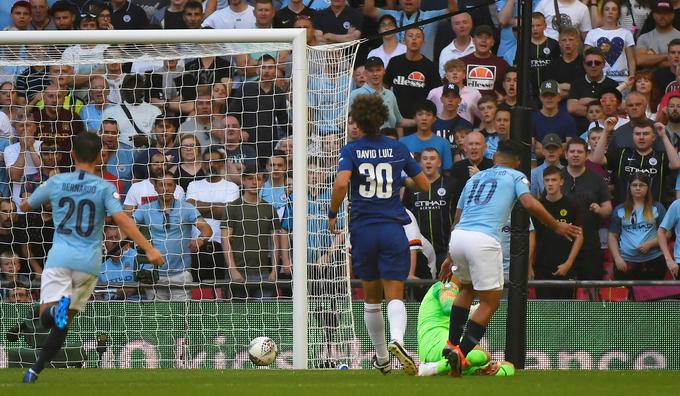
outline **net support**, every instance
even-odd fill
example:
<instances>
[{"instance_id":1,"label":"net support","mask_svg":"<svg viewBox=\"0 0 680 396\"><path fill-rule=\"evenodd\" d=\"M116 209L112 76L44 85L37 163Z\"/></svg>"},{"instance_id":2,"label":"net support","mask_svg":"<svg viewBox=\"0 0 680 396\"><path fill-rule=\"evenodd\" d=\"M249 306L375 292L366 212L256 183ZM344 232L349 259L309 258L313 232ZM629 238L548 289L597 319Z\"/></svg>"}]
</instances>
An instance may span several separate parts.
<instances>
[{"instance_id":1,"label":"net support","mask_svg":"<svg viewBox=\"0 0 680 396\"><path fill-rule=\"evenodd\" d=\"M510 282L505 354L505 359L511 362L519 369L524 369L526 356L527 298L527 289L529 257L529 223L528 212L518 203L513 210L511 218L510 269ZM529 179L531 170L531 118L530 107L531 95L529 87L530 67L528 56L530 52L532 0L520 0L520 34L518 38L518 52L516 57L518 64L519 104L512 112L510 138L520 142L524 145L521 161L520 169Z\"/></svg>"},{"instance_id":2,"label":"net support","mask_svg":"<svg viewBox=\"0 0 680 396\"><path fill-rule=\"evenodd\" d=\"M293 368L298 369L306 369L308 365L308 308L307 267L307 200L308 196L307 187L307 79L306 35L304 30L297 28L300 32L293 40L292 90L293 134L293 189L295 193L293 204L293 262L292 266L293 286Z\"/></svg>"}]
</instances>

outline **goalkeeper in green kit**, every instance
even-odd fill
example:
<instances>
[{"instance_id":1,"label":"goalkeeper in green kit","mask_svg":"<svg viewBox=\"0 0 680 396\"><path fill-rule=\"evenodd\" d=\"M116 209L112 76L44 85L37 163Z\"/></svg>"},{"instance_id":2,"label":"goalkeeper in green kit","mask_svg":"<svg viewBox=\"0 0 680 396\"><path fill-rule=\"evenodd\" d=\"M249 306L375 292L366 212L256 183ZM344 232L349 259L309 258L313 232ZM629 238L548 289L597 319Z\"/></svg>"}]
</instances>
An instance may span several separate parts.
<instances>
[{"instance_id":1,"label":"goalkeeper in green kit","mask_svg":"<svg viewBox=\"0 0 680 396\"><path fill-rule=\"evenodd\" d=\"M446 345L449 334L450 314L453 302L459 291L456 279L452 277L450 281L444 283L439 281L432 285L423 299L419 308L417 329L418 341L418 354L420 361L418 376L431 376L449 373L450 369L448 360L442 357L442 348ZM467 354L466 358L471 367L463 371L463 375L514 376L514 366L508 362L493 361L488 353L478 346Z\"/></svg>"}]
</instances>

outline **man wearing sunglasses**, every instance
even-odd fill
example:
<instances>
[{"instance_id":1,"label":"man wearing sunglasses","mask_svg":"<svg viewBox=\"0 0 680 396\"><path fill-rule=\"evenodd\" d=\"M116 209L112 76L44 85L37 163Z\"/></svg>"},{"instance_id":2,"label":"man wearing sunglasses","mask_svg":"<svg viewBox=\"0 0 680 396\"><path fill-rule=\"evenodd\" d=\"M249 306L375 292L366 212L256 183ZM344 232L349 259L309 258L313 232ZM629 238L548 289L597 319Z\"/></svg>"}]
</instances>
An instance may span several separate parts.
<instances>
[{"instance_id":1,"label":"man wearing sunglasses","mask_svg":"<svg viewBox=\"0 0 680 396\"><path fill-rule=\"evenodd\" d=\"M611 88L617 88L618 83L612 79L604 75L605 58L603 52L598 48L592 47L585 50L584 55L584 60L585 76L577 78L571 85L567 107L570 114L576 118L578 126L585 128L587 122L584 118L586 114L587 104L594 100L599 99L604 91Z\"/></svg>"},{"instance_id":2,"label":"man wearing sunglasses","mask_svg":"<svg viewBox=\"0 0 680 396\"><path fill-rule=\"evenodd\" d=\"M159 267L159 282L152 288L144 290L148 299L164 301L184 301L189 299L191 295L191 288L184 285L193 280L190 271L192 260L192 253L197 253L202 247L208 243L213 233L212 229L193 205L175 197L175 192L178 187L175 175L169 172L164 172L152 181L158 199L136 209L133 215L135 222L139 225L144 225L149 227L152 243L161 253L165 260L165 264ZM192 226L197 228L200 234L196 238L192 238Z\"/></svg>"}]
</instances>

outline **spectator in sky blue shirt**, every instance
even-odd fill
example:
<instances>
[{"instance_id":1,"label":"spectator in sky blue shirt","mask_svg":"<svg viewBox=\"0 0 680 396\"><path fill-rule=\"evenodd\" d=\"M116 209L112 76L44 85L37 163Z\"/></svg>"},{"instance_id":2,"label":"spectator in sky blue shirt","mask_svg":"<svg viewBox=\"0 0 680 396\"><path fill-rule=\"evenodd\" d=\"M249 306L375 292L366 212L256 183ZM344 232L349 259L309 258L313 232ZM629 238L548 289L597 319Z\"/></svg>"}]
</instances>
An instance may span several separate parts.
<instances>
[{"instance_id":1,"label":"spectator in sky blue shirt","mask_svg":"<svg viewBox=\"0 0 680 396\"><path fill-rule=\"evenodd\" d=\"M133 287L122 287L114 289L109 287L111 283L131 283L135 282L135 262L137 255L137 250L131 247L129 241L123 241L119 228L114 226L106 226L104 231L105 237L104 244L106 251L100 274L97 282L103 286L107 286L111 290L101 295L104 300L129 300L138 301L140 297L138 289Z\"/></svg>"},{"instance_id":2,"label":"spectator in sky blue shirt","mask_svg":"<svg viewBox=\"0 0 680 396\"><path fill-rule=\"evenodd\" d=\"M192 276L189 271L192 262L191 255L199 251L201 247L207 243L212 234L212 230L195 207L188 203L174 198L174 193L177 183L174 175L167 173L152 182L159 198L152 202L141 206L134 211L134 219L138 225L145 225L149 227L152 242L155 247L160 250L165 259L165 264L159 267L159 273L160 283L171 283L170 287L156 287L146 290L147 298L157 300L189 300L191 290L183 285L192 281ZM197 227L200 233L198 238L192 239L192 225Z\"/></svg>"},{"instance_id":3,"label":"spectator in sky blue shirt","mask_svg":"<svg viewBox=\"0 0 680 396\"><path fill-rule=\"evenodd\" d=\"M400 141L405 144L412 154L419 154L426 148L434 148L440 155L442 159L442 173L450 171L453 164L451 149L451 144L445 139L434 134L432 130L432 126L436 119L436 109L435 104L428 100L424 100L416 105L415 110L415 118L417 130L415 134L410 135L403 137Z\"/></svg>"},{"instance_id":4,"label":"spectator in sky blue shirt","mask_svg":"<svg viewBox=\"0 0 680 396\"><path fill-rule=\"evenodd\" d=\"M658 280L663 279L666 269L662 251L660 250L657 235L658 228L664 218L666 211L662 204L653 201L650 186L650 179L648 175L643 173L637 173L631 179L624 203L619 205L613 210L609 230L608 243L611 254L615 264L615 275L617 279L632 280Z\"/></svg>"}]
</instances>

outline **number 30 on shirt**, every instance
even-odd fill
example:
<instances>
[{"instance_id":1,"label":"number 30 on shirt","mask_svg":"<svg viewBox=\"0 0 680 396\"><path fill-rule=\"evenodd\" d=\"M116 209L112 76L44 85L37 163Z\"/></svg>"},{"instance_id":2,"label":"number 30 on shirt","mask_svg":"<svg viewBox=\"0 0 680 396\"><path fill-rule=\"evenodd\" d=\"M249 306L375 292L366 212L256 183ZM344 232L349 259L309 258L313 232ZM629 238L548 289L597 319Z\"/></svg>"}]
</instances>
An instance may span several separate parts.
<instances>
[{"instance_id":1,"label":"number 30 on shirt","mask_svg":"<svg viewBox=\"0 0 680 396\"><path fill-rule=\"evenodd\" d=\"M388 163L380 163L376 165L369 163L362 163L358 169L359 173L365 176L365 182L359 188L359 194L365 198L372 198L376 197L380 199L390 198L393 193L392 187L393 181L392 165Z\"/></svg>"}]
</instances>

